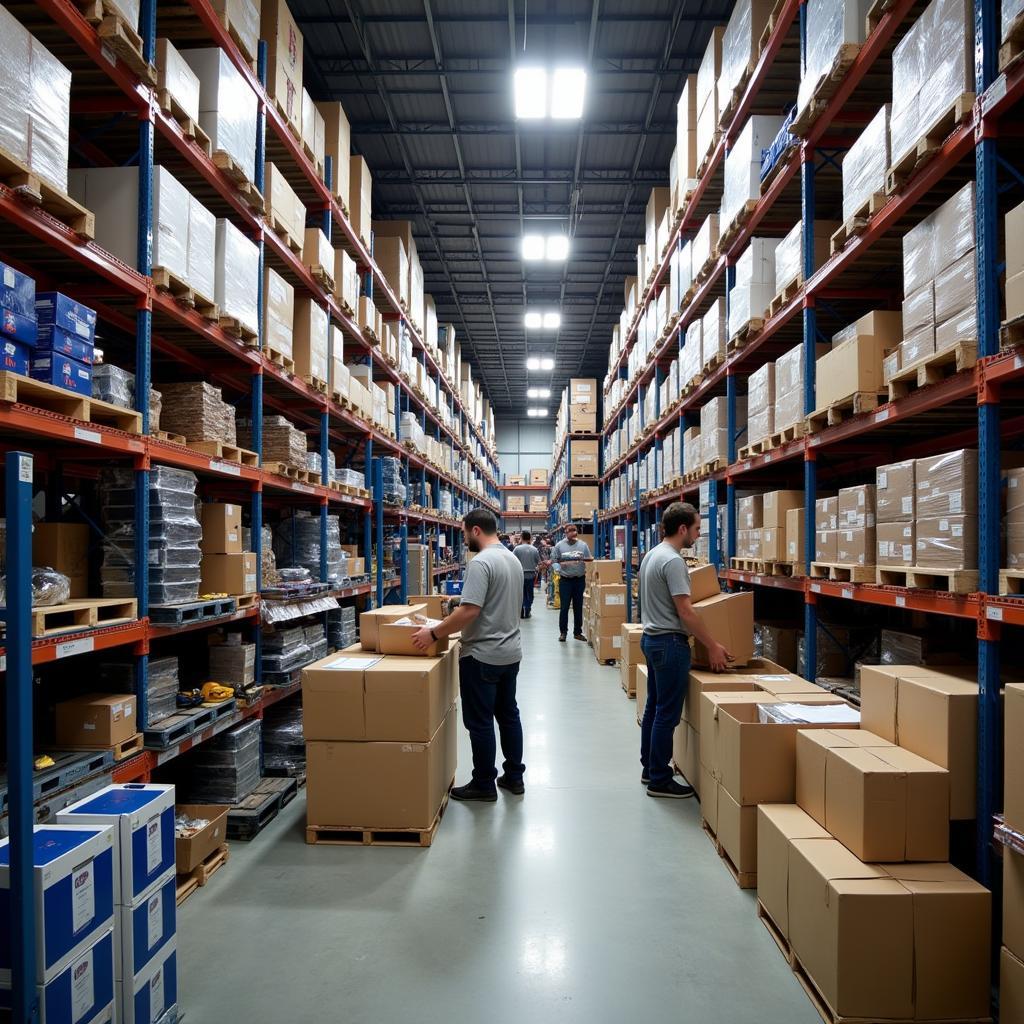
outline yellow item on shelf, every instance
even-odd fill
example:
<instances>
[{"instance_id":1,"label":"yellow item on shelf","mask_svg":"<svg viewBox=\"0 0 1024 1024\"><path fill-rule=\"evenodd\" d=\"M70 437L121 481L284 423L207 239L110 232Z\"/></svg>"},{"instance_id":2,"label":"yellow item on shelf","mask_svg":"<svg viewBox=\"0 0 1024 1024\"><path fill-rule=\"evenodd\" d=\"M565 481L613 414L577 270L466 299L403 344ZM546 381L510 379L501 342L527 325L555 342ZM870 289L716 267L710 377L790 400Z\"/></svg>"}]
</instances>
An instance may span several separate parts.
<instances>
[{"instance_id":1,"label":"yellow item on shelf","mask_svg":"<svg viewBox=\"0 0 1024 1024\"><path fill-rule=\"evenodd\" d=\"M201 691L205 703L219 703L234 697L234 689L212 681L204 684Z\"/></svg>"},{"instance_id":2,"label":"yellow item on shelf","mask_svg":"<svg viewBox=\"0 0 1024 1024\"><path fill-rule=\"evenodd\" d=\"M39 757L35 758L33 763L36 770L41 770L55 766L54 760L48 755L40 755Z\"/></svg>"},{"instance_id":3,"label":"yellow item on shelf","mask_svg":"<svg viewBox=\"0 0 1024 1024\"><path fill-rule=\"evenodd\" d=\"M203 601L221 599L230 596L225 592L215 592L213 593L200 594L198 600Z\"/></svg>"}]
</instances>

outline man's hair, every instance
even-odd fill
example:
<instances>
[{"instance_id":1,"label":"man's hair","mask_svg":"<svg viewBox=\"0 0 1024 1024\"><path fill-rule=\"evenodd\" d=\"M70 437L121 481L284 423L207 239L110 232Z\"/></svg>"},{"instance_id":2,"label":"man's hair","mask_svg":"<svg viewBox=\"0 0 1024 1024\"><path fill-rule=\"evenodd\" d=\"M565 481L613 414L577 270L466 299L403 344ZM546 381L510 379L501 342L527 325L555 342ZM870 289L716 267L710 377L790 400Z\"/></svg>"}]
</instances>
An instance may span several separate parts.
<instances>
[{"instance_id":1,"label":"man's hair","mask_svg":"<svg viewBox=\"0 0 1024 1024\"><path fill-rule=\"evenodd\" d=\"M521 538L524 543L529 543L531 539L531 534L529 530L524 530L521 534Z\"/></svg>"},{"instance_id":2,"label":"man's hair","mask_svg":"<svg viewBox=\"0 0 1024 1024\"><path fill-rule=\"evenodd\" d=\"M475 508L464 517L463 522L466 529L471 530L479 526L482 533L488 536L496 535L498 531L497 521L493 513L485 508Z\"/></svg>"},{"instance_id":3,"label":"man's hair","mask_svg":"<svg viewBox=\"0 0 1024 1024\"><path fill-rule=\"evenodd\" d=\"M699 514L696 508L691 504L684 502L672 502L665 511L662 517L662 526L666 538L673 537L682 529L690 527L698 518Z\"/></svg>"},{"instance_id":4,"label":"man's hair","mask_svg":"<svg viewBox=\"0 0 1024 1024\"><path fill-rule=\"evenodd\" d=\"M576 524L571 522L566 525L566 531L570 530L570 529L579 531Z\"/></svg>"}]
</instances>

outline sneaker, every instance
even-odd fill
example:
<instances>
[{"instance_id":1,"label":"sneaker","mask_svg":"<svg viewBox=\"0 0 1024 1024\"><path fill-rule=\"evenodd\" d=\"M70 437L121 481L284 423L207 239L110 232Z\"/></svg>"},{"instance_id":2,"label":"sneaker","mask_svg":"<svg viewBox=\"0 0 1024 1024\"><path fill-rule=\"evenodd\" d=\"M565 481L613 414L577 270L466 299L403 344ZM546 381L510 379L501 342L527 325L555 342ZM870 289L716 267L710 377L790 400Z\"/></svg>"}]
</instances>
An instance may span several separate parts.
<instances>
[{"instance_id":1,"label":"sneaker","mask_svg":"<svg viewBox=\"0 0 1024 1024\"><path fill-rule=\"evenodd\" d=\"M586 637L581 633L574 633L573 636L574 639L579 641L586 642Z\"/></svg>"},{"instance_id":2,"label":"sneaker","mask_svg":"<svg viewBox=\"0 0 1024 1024\"><path fill-rule=\"evenodd\" d=\"M642 785L646 786L650 784L650 778L648 773L645 769L642 773L641 780Z\"/></svg>"},{"instance_id":3,"label":"sneaker","mask_svg":"<svg viewBox=\"0 0 1024 1024\"><path fill-rule=\"evenodd\" d=\"M679 784L673 778L665 782L648 784L647 795L651 797L679 799L685 799L694 796L694 791L692 787Z\"/></svg>"},{"instance_id":4,"label":"sneaker","mask_svg":"<svg viewBox=\"0 0 1024 1024\"><path fill-rule=\"evenodd\" d=\"M563 633L559 635L559 642L565 643L567 639L566 634Z\"/></svg>"},{"instance_id":5,"label":"sneaker","mask_svg":"<svg viewBox=\"0 0 1024 1024\"><path fill-rule=\"evenodd\" d=\"M462 787L453 787L451 791L451 798L458 801L473 801L496 802L497 794L495 788L472 781Z\"/></svg>"},{"instance_id":6,"label":"sneaker","mask_svg":"<svg viewBox=\"0 0 1024 1024\"><path fill-rule=\"evenodd\" d=\"M526 619L530 619L532 617L532 613L528 611L523 617Z\"/></svg>"},{"instance_id":7,"label":"sneaker","mask_svg":"<svg viewBox=\"0 0 1024 1024\"><path fill-rule=\"evenodd\" d=\"M515 779L507 774L503 774L496 779L496 785L516 795L523 795L525 791L525 787L522 778Z\"/></svg>"}]
</instances>

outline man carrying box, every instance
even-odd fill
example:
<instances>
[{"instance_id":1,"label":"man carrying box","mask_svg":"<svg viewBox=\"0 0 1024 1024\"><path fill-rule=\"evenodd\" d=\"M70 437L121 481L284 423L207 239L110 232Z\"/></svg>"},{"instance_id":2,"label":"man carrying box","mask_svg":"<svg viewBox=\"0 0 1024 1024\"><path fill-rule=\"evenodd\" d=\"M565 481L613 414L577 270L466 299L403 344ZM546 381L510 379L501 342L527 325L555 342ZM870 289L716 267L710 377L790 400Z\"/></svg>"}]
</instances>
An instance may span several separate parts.
<instances>
[{"instance_id":1,"label":"man carrying box","mask_svg":"<svg viewBox=\"0 0 1024 1024\"><path fill-rule=\"evenodd\" d=\"M534 595L534 586L540 558L538 550L531 542L531 535L530 531L523 530L519 542L513 550L513 554L521 564L523 575L521 619L530 619Z\"/></svg>"},{"instance_id":2,"label":"man carrying box","mask_svg":"<svg viewBox=\"0 0 1024 1024\"><path fill-rule=\"evenodd\" d=\"M593 557L587 544L577 539L578 531L575 524L569 523L566 527L565 539L557 543L552 550L550 559L560 565L559 592L559 641L566 642L569 608L571 602L573 614L573 631L574 639L585 640L582 630L583 597L585 588L586 561L592 561Z\"/></svg>"},{"instance_id":3,"label":"man carrying box","mask_svg":"<svg viewBox=\"0 0 1024 1024\"><path fill-rule=\"evenodd\" d=\"M707 648L710 667L716 671L724 671L732 656L708 632L691 606L689 572L680 550L694 546L701 531L698 511L688 503L672 502L662 517L663 541L644 557L640 566L640 600L643 629L641 647L647 662L647 698L641 726L642 783L647 784L647 796L683 799L694 795L693 787L675 782L670 764L674 731L679 722L688 687L691 654L688 636L694 635Z\"/></svg>"},{"instance_id":4,"label":"man carrying box","mask_svg":"<svg viewBox=\"0 0 1024 1024\"><path fill-rule=\"evenodd\" d=\"M490 511L478 508L470 512L463 520L464 537L469 550L477 556L467 564L460 605L437 625L420 629L412 637L414 645L423 651L436 641L461 632L460 683L464 723L471 738L474 765L471 783L451 790L452 799L494 802L497 798L495 784L515 794L524 794L523 734L516 696L516 682L523 649L517 615L523 596L523 567L499 539L496 519ZM497 778L494 724L497 719L504 762L502 775Z\"/></svg>"}]
</instances>

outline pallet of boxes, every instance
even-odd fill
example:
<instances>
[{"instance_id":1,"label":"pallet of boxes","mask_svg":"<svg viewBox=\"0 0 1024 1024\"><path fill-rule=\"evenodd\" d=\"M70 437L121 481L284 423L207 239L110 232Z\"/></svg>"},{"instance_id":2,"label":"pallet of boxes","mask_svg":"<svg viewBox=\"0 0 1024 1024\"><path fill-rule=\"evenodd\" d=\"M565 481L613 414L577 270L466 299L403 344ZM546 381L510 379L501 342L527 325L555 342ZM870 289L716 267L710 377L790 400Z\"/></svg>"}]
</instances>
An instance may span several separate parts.
<instances>
[{"instance_id":1,"label":"pallet of boxes","mask_svg":"<svg viewBox=\"0 0 1024 1024\"><path fill-rule=\"evenodd\" d=\"M373 609L360 615L360 644L307 666L301 673L307 758L307 842L312 844L430 846L445 810L456 770L458 658L456 642L443 640L420 653L410 640L419 625L434 623L426 603Z\"/></svg>"},{"instance_id":2,"label":"pallet of boxes","mask_svg":"<svg viewBox=\"0 0 1024 1024\"><path fill-rule=\"evenodd\" d=\"M620 659L622 655L623 634L622 627L626 623L628 595L623 579L621 562L614 560L596 560L587 565L587 591L589 595L588 610L589 618L586 622L586 634L600 664L610 664Z\"/></svg>"},{"instance_id":3,"label":"pallet of boxes","mask_svg":"<svg viewBox=\"0 0 1024 1024\"><path fill-rule=\"evenodd\" d=\"M788 747L785 768L788 799L775 801L765 795L756 810L758 913L822 1017L827 1020L989 1021L991 892L949 864L951 822L975 818L978 696L975 667L861 666L861 721L838 727L819 722L798 725ZM1011 941L1019 942L1020 898L1009 914ZM1004 979L1014 973L1013 953L1003 953ZM1017 861L1007 867L1008 891L1015 891ZM779 717L778 704L766 710Z\"/></svg>"}]
</instances>

